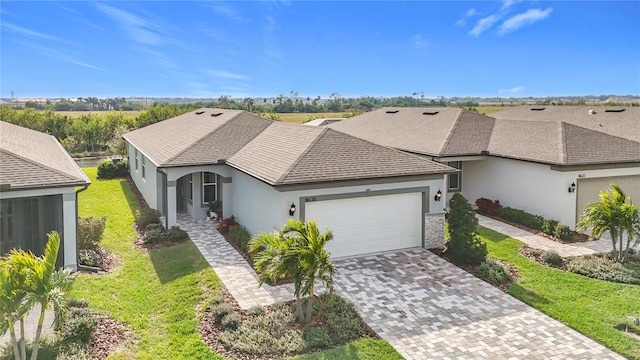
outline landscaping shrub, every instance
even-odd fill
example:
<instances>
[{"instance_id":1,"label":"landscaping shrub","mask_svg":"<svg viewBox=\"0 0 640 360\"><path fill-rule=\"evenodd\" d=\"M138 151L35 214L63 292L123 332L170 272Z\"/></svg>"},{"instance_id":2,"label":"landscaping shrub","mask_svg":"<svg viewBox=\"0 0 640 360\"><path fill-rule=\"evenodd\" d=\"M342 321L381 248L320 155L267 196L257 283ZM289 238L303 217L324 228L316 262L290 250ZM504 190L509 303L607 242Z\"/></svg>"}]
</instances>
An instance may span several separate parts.
<instances>
[{"instance_id":1,"label":"landscaping shrub","mask_svg":"<svg viewBox=\"0 0 640 360\"><path fill-rule=\"evenodd\" d=\"M222 330L236 330L240 325L242 320L241 319L240 315L234 312L233 312L226 315L221 319L220 324Z\"/></svg>"},{"instance_id":2,"label":"landscaping shrub","mask_svg":"<svg viewBox=\"0 0 640 360\"><path fill-rule=\"evenodd\" d=\"M87 249L79 250L78 259L78 263L81 265L93 267L101 267L102 263L101 262L101 257L96 251Z\"/></svg>"},{"instance_id":3,"label":"landscaping shrub","mask_svg":"<svg viewBox=\"0 0 640 360\"><path fill-rule=\"evenodd\" d=\"M553 265L554 266L558 266L562 265L562 257L556 252L552 250L547 250L549 251L545 251L542 255L543 260L549 264Z\"/></svg>"},{"instance_id":4,"label":"landscaping shrub","mask_svg":"<svg viewBox=\"0 0 640 360\"><path fill-rule=\"evenodd\" d=\"M478 208L478 212L489 215L497 215L498 211L502 207L499 201L497 200L493 201L489 199L485 198L478 198L475 203Z\"/></svg>"},{"instance_id":5,"label":"landscaping shrub","mask_svg":"<svg viewBox=\"0 0 640 360\"><path fill-rule=\"evenodd\" d=\"M110 160L106 160L102 162L98 165L97 172L97 179L111 179L119 177L125 177L128 173L128 166L126 160L123 159L117 162L114 162Z\"/></svg>"},{"instance_id":6,"label":"landscaping shrub","mask_svg":"<svg viewBox=\"0 0 640 360\"><path fill-rule=\"evenodd\" d=\"M214 305L213 304L210 308L212 318L216 324L220 324L221 320L226 316L234 312L233 307L229 304L225 302L221 303Z\"/></svg>"},{"instance_id":7,"label":"landscaping shrub","mask_svg":"<svg viewBox=\"0 0 640 360\"><path fill-rule=\"evenodd\" d=\"M255 305L251 307L250 307L247 312L248 316L252 317L263 316L266 312L263 306Z\"/></svg>"},{"instance_id":8,"label":"landscaping shrub","mask_svg":"<svg viewBox=\"0 0 640 360\"><path fill-rule=\"evenodd\" d=\"M214 305L220 304L222 303L226 303L226 299L221 295L216 295L211 298L211 306Z\"/></svg>"},{"instance_id":9,"label":"landscaping shrub","mask_svg":"<svg viewBox=\"0 0 640 360\"><path fill-rule=\"evenodd\" d=\"M97 327L97 320L93 312L87 307L68 307L67 313L60 329L60 338L66 343L76 342L87 343L89 342L93 333Z\"/></svg>"},{"instance_id":10,"label":"landscaping shrub","mask_svg":"<svg viewBox=\"0 0 640 360\"><path fill-rule=\"evenodd\" d=\"M559 222L555 220L545 219L543 222L541 229L545 234L549 235L554 236L555 230Z\"/></svg>"},{"instance_id":11,"label":"landscaping shrub","mask_svg":"<svg viewBox=\"0 0 640 360\"><path fill-rule=\"evenodd\" d=\"M243 226L239 225L235 225L230 228L228 237L229 236L231 240L239 246L243 251L247 252L247 244L251 238L251 236L247 230Z\"/></svg>"},{"instance_id":12,"label":"landscaping shrub","mask_svg":"<svg viewBox=\"0 0 640 360\"><path fill-rule=\"evenodd\" d=\"M237 223L234 216L232 216L228 218L223 218L217 228L218 232L219 232L224 235L227 235L230 230L231 226L237 225Z\"/></svg>"},{"instance_id":13,"label":"landscaping shrub","mask_svg":"<svg viewBox=\"0 0 640 360\"><path fill-rule=\"evenodd\" d=\"M498 210L498 216L504 219L523 225L532 229L538 230L542 230L542 226L544 219L542 216L531 214L521 210L508 207L503 207Z\"/></svg>"},{"instance_id":14,"label":"landscaping shrub","mask_svg":"<svg viewBox=\"0 0 640 360\"><path fill-rule=\"evenodd\" d=\"M491 283L497 284L501 284L506 283L512 280L511 276L507 269L500 263L494 260L487 260L478 266L477 271L479 276L484 279Z\"/></svg>"},{"instance_id":15,"label":"landscaping shrub","mask_svg":"<svg viewBox=\"0 0 640 360\"><path fill-rule=\"evenodd\" d=\"M341 297L333 295L327 295L322 298L320 302L316 302L321 305L318 311L325 320L328 332L334 343L346 342L361 337L365 332L355 309L351 303Z\"/></svg>"},{"instance_id":16,"label":"landscaping shrub","mask_svg":"<svg viewBox=\"0 0 640 360\"><path fill-rule=\"evenodd\" d=\"M449 240L446 244L446 254L455 262L459 264L480 264L485 258L487 253L486 244L482 243L476 234L476 229L478 221L472 208L468 201L459 193L455 193L450 200L450 211L448 215L448 220Z\"/></svg>"},{"instance_id":17,"label":"landscaping shrub","mask_svg":"<svg viewBox=\"0 0 640 360\"><path fill-rule=\"evenodd\" d=\"M144 230L146 233L146 231L155 230L164 230L164 226L162 224L158 223L150 223L152 224L148 224Z\"/></svg>"},{"instance_id":18,"label":"landscaping shrub","mask_svg":"<svg viewBox=\"0 0 640 360\"><path fill-rule=\"evenodd\" d=\"M138 230L142 230L146 229L149 224L157 223L160 224L160 215L161 215L159 211L151 208L141 208L136 211L135 216L135 220L137 224Z\"/></svg>"},{"instance_id":19,"label":"landscaping shrub","mask_svg":"<svg viewBox=\"0 0 640 360\"><path fill-rule=\"evenodd\" d=\"M578 274L597 279L613 282L632 284L640 284L640 271L625 267L623 264L613 261L608 254L601 254L599 255L590 255L581 257L571 258L567 265L567 269L572 272Z\"/></svg>"},{"instance_id":20,"label":"landscaping shrub","mask_svg":"<svg viewBox=\"0 0 640 360\"><path fill-rule=\"evenodd\" d=\"M80 217L78 220L78 233L77 240L79 249L84 249L97 250L103 237L104 230L106 221L106 217Z\"/></svg>"},{"instance_id":21,"label":"landscaping shrub","mask_svg":"<svg viewBox=\"0 0 640 360\"><path fill-rule=\"evenodd\" d=\"M70 343L63 345L55 358L57 360L91 360L95 359L92 353L91 348L89 344L81 343Z\"/></svg>"},{"instance_id":22,"label":"landscaping shrub","mask_svg":"<svg viewBox=\"0 0 640 360\"><path fill-rule=\"evenodd\" d=\"M306 350L315 349L324 349L332 347L334 344L329 333L326 329L320 328L311 328L303 332L303 337L305 344Z\"/></svg>"},{"instance_id":23,"label":"landscaping shrub","mask_svg":"<svg viewBox=\"0 0 640 360\"><path fill-rule=\"evenodd\" d=\"M183 230L176 226L172 226L166 233L166 236L169 241L174 242L179 242L188 239L188 235L186 231Z\"/></svg>"},{"instance_id":24,"label":"landscaping shrub","mask_svg":"<svg viewBox=\"0 0 640 360\"><path fill-rule=\"evenodd\" d=\"M85 308L89 307L89 303L88 300L84 299L78 299L72 298L68 300L66 305L68 309L69 308L75 307L76 308Z\"/></svg>"},{"instance_id":25,"label":"landscaping shrub","mask_svg":"<svg viewBox=\"0 0 640 360\"><path fill-rule=\"evenodd\" d=\"M554 236L565 241L572 241L573 239L573 232L568 226L559 224L555 226L554 232Z\"/></svg>"},{"instance_id":26,"label":"landscaping shrub","mask_svg":"<svg viewBox=\"0 0 640 360\"><path fill-rule=\"evenodd\" d=\"M167 240L167 236L166 231L163 230L165 229L152 229L150 230L149 230L144 233L143 242L149 244L158 243Z\"/></svg>"}]
</instances>

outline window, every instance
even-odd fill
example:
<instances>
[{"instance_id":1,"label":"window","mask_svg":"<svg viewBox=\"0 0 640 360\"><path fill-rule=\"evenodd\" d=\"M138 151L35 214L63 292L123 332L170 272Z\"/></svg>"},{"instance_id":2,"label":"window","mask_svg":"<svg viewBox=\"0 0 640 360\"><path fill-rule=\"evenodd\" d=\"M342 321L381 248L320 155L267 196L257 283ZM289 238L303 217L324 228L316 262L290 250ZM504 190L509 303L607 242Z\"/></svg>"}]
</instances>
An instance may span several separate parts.
<instances>
[{"instance_id":1,"label":"window","mask_svg":"<svg viewBox=\"0 0 640 360\"><path fill-rule=\"evenodd\" d=\"M144 179L146 176L146 159L143 155L142 157L142 178Z\"/></svg>"},{"instance_id":2,"label":"window","mask_svg":"<svg viewBox=\"0 0 640 360\"><path fill-rule=\"evenodd\" d=\"M138 171L138 151L136 148L135 153L135 170Z\"/></svg>"},{"instance_id":3,"label":"window","mask_svg":"<svg viewBox=\"0 0 640 360\"><path fill-rule=\"evenodd\" d=\"M188 199L190 203L193 203L193 181L191 173L189 176L189 182L188 195Z\"/></svg>"},{"instance_id":4,"label":"window","mask_svg":"<svg viewBox=\"0 0 640 360\"><path fill-rule=\"evenodd\" d=\"M448 190L451 191L460 190L461 188L461 173L456 173L458 174L449 174L448 177ZM461 164L463 164L459 161L455 161L457 162L448 162L448 166L461 170Z\"/></svg>"},{"instance_id":5,"label":"window","mask_svg":"<svg viewBox=\"0 0 640 360\"><path fill-rule=\"evenodd\" d=\"M217 200L216 183L216 174L207 172L202 172L202 186L203 200L203 204L207 204L213 202Z\"/></svg>"}]
</instances>

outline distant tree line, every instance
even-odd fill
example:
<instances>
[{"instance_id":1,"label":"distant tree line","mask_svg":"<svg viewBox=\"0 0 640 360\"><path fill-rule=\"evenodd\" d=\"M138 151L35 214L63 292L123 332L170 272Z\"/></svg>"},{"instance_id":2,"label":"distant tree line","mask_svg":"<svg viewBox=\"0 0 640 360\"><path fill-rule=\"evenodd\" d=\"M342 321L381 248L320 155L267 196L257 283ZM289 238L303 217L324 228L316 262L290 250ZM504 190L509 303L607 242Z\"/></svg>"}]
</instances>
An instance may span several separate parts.
<instances>
[{"instance_id":1,"label":"distant tree line","mask_svg":"<svg viewBox=\"0 0 640 360\"><path fill-rule=\"evenodd\" d=\"M72 111L130 111L143 110L143 104L139 103L127 102L124 97L107 98L87 97L88 98L79 97L75 100L67 99L63 99L53 102L47 99L45 103L34 101L28 101L24 104L24 108L30 108L38 110Z\"/></svg>"}]
</instances>

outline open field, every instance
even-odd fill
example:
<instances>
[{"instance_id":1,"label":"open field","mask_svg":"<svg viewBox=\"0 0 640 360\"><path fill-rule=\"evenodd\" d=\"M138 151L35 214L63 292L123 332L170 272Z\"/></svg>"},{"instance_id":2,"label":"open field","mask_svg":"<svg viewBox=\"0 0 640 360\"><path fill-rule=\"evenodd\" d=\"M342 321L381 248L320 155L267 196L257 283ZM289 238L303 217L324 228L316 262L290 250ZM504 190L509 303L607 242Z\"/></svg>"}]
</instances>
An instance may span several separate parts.
<instances>
[{"instance_id":1,"label":"open field","mask_svg":"<svg viewBox=\"0 0 640 360\"><path fill-rule=\"evenodd\" d=\"M280 113L276 114L283 122L292 123L297 123L301 124L313 119L322 118L341 118L344 112L326 112L324 113Z\"/></svg>"},{"instance_id":2,"label":"open field","mask_svg":"<svg viewBox=\"0 0 640 360\"><path fill-rule=\"evenodd\" d=\"M480 106L476 107L477 111L482 114L487 115L491 113L510 108L510 106L490 105L492 106Z\"/></svg>"}]
</instances>

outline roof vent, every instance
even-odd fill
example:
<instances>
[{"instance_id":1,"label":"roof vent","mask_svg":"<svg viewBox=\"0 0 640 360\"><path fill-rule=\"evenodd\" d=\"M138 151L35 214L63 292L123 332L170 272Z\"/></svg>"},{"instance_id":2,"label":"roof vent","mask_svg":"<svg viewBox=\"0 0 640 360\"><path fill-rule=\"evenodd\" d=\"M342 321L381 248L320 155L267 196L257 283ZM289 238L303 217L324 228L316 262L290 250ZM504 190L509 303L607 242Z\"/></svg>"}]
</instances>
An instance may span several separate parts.
<instances>
[{"instance_id":1,"label":"roof vent","mask_svg":"<svg viewBox=\"0 0 640 360\"><path fill-rule=\"evenodd\" d=\"M627 109L621 108L623 109L606 109L605 112L609 112L618 113L623 112Z\"/></svg>"},{"instance_id":2,"label":"roof vent","mask_svg":"<svg viewBox=\"0 0 640 360\"><path fill-rule=\"evenodd\" d=\"M218 113L212 113L211 115L212 117L216 117L221 115L224 113L220 112Z\"/></svg>"},{"instance_id":3,"label":"roof vent","mask_svg":"<svg viewBox=\"0 0 640 360\"><path fill-rule=\"evenodd\" d=\"M485 150L482 150L481 153L481 155L489 155L489 151Z\"/></svg>"},{"instance_id":4,"label":"roof vent","mask_svg":"<svg viewBox=\"0 0 640 360\"><path fill-rule=\"evenodd\" d=\"M596 111L592 109L591 108L588 112L590 116L591 115L596 114Z\"/></svg>"},{"instance_id":5,"label":"roof vent","mask_svg":"<svg viewBox=\"0 0 640 360\"><path fill-rule=\"evenodd\" d=\"M531 108L531 111L542 111L546 109L545 107L541 107L537 108Z\"/></svg>"},{"instance_id":6,"label":"roof vent","mask_svg":"<svg viewBox=\"0 0 640 360\"><path fill-rule=\"evenodd\" d=\"M426 115L435 115L439 113L439 111L434 111L432 112L424 112L421 114Z\"/></svg>"},{"instance_id":7,"label":"roof vent","mask_svg":"<svg viewBox=\"0 0 640 360\"><path fill-rule=\"evenodd\" d=\"M195 113L196 115L200 115L206 112L204 111L196 111Z\"/></svg>"},{"instance_id":8,"label":"roof vent","mask_svg":"<svg viewBox=\"0 0 640 360\"><path fill-rule=\"evenodd\" d=\"M389 114L394 114L399 112L399 110L389 110L385 112Z\"/></svg>"}]
</instances>

